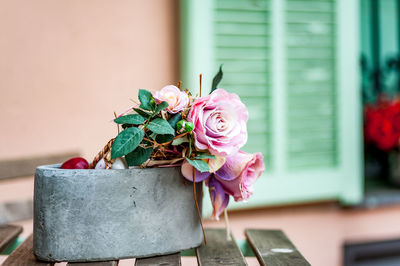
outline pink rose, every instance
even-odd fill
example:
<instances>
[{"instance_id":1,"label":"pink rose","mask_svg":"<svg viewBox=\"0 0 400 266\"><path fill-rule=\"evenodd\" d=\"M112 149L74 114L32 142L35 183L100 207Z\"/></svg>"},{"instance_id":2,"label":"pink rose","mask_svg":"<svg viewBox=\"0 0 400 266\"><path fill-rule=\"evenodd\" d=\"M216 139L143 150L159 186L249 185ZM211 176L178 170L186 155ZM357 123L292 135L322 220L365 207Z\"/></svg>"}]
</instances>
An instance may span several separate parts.
<instances>
[{"instance_id":1,"label":"pink rose","mask_svg":"<svg viewBox=\"0 0 400 266\"><path fill-rule=\"evenodd\" d=\"M261 153L250 154L240 151L232 156L226 158L225 164L215 173L215 177L221 184L226 192L234 197L235 201L240 201L247 200L253 193L253 185L258 178L263 172L265 168L263 161L263 157Z\"/></svg>"},{"instance_id":2,"label":"pink rose","mask_svg":"<svg viewBox=\"0 0 400 266\"><path fill-rule=\"evenodd\" d=\"M253 193L253 185L258 178L263 172L265 168L263 161L263 157L261 153L250 154L240 151L232 156L226 157L224 165L214 172L201 172L195 169L195 182L199 182L205 180L206 184L209 188L210 196L213 207L213 213L212 217L217 219L227 206L229 202L229 195L232 195L236 201L246 201ZM185 178L193 182L193 167L188 162L184 162L182 166L182 173ZM220 163L218 157L211 162L208 162L211 170L211 165L215 164L218 167Z\"/></svg>"},{"instance_id":3,"label":"pink rose","mask_svg":"<svg viewBox=\"0 0 400 266\"><path fill-rule=\"evenodd\" d=\"M187 107L189 103L189 99L187 93L183 92L185 91L180 91L176 86L172 85L170 85L163 87L160 91L156 91L156 92L152 94L155 100L158 104L162 102L163 101L167 102L169 105L167 109L168 113L176 113L183 110L183 109Z\"/></svg>"},{"instance_id":4,"label":"pink rose","mask_svg":"<svg viewBox=\"0 0 400 266\"><path fill-rule=\"evenodd\" d=\"M223 156L228 156L236 153L247 141L247 129L246 125L248 118L248 112L245 106L236 94L231 94L222 89L217 89L209 95L195 100L186 119L194 124L194 130L195 146L201 150L208 150L213 154Z\"/></svg>"}]
</instances>

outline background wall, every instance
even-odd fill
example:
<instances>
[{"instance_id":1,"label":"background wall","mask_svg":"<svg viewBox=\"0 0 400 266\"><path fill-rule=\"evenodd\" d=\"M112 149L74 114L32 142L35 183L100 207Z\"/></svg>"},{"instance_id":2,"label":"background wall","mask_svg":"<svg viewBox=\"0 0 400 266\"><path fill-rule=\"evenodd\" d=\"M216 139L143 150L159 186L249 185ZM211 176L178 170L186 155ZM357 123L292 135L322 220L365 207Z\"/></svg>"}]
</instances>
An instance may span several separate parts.
<instances>
[{"instance_id":1,"label":"background wall","mask_svg":"<svg viewBox=\"0 0 400 266\"><path fill-rule=\"evenodd\" d=\"M175 83L179 78L178 60L179 42L178 0L128 0L109 1L103 0L65 0L61 1L41 0L18 0L12 1L0 0L0 113L1 119L0 142L0 159L7 159L68 151L81 151L89 161L117 132L115 125L111 122L114 111L121 112L133 105L129 98L137 99L137 88L143 88L156 90L167 84Z\"/></svg>"}]
</instances>

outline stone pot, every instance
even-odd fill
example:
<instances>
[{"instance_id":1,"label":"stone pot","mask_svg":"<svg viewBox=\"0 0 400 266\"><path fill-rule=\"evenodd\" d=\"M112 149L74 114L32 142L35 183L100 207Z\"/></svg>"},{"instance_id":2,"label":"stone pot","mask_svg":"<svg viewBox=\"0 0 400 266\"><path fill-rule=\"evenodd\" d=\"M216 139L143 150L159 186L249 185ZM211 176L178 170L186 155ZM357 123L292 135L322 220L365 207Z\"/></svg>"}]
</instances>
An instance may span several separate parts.
<instances>
[{"instance_id":1,"label":"stone pot","mask_svg":"<svg viewBox=\"0 0 400 266\"><path fill-rule=\"evenodd\" d=\"M49 165L37 167L35 175L34 194L34 253L39 259L47 261L65 261L78 262L111 260L152 256L173 253L199 246L202 242L202 232L198 215L194 203L192 182L188 182L185 186L179 167L169 168L157 168L114 170L76 170L60 169L60 165ZM197 197L200 205L202 189L198 184L197 189Z\"/></svg>"}]
</instances>

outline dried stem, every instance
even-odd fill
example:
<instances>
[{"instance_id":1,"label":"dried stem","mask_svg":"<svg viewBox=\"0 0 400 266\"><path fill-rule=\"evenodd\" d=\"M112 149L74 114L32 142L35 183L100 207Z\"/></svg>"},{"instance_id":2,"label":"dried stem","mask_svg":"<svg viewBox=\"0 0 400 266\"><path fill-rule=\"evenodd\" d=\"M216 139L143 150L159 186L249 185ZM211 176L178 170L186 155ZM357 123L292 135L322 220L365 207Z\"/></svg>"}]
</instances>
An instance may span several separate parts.
<instances>
[{"instance_id":1,"label":"dried stem","mask_svg":"<svg viewBox=\"0 0 400 266\"><path fill-rule=\"evenodd\" d=\"M195 173L195 169L193 166L193 173L192 171L193 181L193 191L195 203L197 211L199 217L202 230L204 243L205 245L207 244L205 232L203 225L201 214L198 203L197 198L196 188L195 181L195 177L196 171Z\"/></svg>"},{"instance_id":2,"label":"dried stem","mask_svg":"<svg viewBox=\"0 0 400 266\"><path fill-rule=\"evenodd\" d=\"M227 210L225 207L224 212L225 223L226 231L226 235L227 241L231 241L232 239L230 233L230 226Z\"/></svg>"},{"instance_id":3,"label":"dried stem","mask_svg":"<svg viewBox=\"0 0 400 266\"><path fill-rule=\"evenodd\" d=\"M162 143L158 143L155 141L151 140L147 138L143 138L143 139L152 143L153 144L153 148L155 148L159 146L165 146L171 144L173 141L186 135L190 133L188 132L184 132L186 133L183 133L174 137L173 140L166 142Z\"/></svg>"},{"instance_id":4,"label":"dried stem","mask_svg":"<svg viewBox=\"0 0 400 266\"><path fill-rule=\"evenodd\" d=\"M201 98L202 94L202 74L200 74L200 91L199 95Z\"/></svg>"},{"instance_id":5,"label":"dried stem","mask_svg":"<svg viewBox=\"0 0 400 266\"><path fill-rule=\"evenodd\" d=\"M120 129L119 124L117 124L117 128L118 134L120 133ZM115 111L114 110L114 115L115 119L118 117Z\"/></svg>"}]
</instances>

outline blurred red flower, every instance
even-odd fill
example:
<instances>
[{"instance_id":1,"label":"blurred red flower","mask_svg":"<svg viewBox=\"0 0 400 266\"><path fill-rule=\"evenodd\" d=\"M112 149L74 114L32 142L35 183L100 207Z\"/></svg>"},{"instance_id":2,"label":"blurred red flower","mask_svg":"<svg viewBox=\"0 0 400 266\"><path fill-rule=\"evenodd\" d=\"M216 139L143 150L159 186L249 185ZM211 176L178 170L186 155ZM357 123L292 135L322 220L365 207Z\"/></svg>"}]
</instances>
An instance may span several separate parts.
<instances>
[{"instance_id":1,"label":"blurred red flower","mask_svg":"<svg viewBox=\"0 0 400 266\"><path fill-rule=\"evenodd\" d=\"M400 145L400 98L397 98L390 100L381 95L375 104L369 104L365 106L364 111L364 133L365 141L372 144L376 145L380 150L388 151L397 147Z\"/></svg>"}]
</instances>

